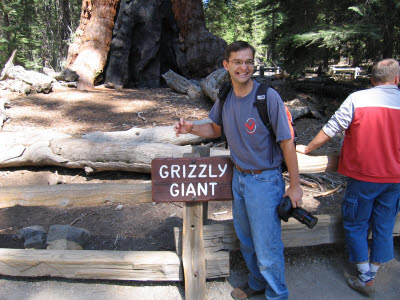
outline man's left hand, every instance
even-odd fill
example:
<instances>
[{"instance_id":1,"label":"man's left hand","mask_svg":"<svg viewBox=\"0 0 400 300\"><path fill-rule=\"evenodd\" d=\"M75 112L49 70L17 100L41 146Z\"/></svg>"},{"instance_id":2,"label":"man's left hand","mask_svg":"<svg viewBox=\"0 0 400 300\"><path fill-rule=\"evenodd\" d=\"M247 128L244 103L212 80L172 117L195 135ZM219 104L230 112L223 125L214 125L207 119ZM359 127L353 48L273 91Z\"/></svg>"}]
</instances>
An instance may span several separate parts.
<instances>
[{"instance_id":1,"label":"man's left hand","mask_svg":"<svg viewBox=\"0 0 400 300\"><path fill-rule=\"evenodd\" d=\"M289 187L286 191L284 195L284 197L287 196L289 197L292 203L293 208L300 207L301 207L302 203L304 202L302 201L303 191L300 185L299 184L297 185L290 185Z\"/></svg>"}]
</instances>

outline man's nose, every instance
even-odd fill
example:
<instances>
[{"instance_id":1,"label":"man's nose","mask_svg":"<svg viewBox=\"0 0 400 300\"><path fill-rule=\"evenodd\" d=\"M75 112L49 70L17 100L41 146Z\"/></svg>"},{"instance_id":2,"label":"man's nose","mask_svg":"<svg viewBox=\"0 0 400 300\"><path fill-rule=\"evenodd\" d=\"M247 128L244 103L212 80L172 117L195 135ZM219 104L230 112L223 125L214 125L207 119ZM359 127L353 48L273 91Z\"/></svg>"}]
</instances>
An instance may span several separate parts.
<instances>
[{"instance_id":1,"label":"man's nose","mask_svg":"<svg viewBox=\"0 0 400 300\"><path fill-rule=\"evenodd\" d=\"M240 65L239 67L243 69L247 69L248 67L248 66L244 60Z\"/></svg>"}]
</instances>

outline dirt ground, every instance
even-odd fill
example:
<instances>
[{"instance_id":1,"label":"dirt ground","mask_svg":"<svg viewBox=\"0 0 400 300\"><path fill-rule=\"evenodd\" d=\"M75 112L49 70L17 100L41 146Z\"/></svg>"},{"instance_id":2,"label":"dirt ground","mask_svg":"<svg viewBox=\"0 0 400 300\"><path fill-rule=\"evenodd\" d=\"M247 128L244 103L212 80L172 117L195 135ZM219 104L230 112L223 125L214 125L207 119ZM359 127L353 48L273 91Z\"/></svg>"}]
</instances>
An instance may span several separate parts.
<instances>
[{"instance_id":1,"label":"dirt ground","mask_svg":"<svg viewBox=\"0 0 400 300\"><path fill-rule=\"evenodd\" d=\"M177 94L168 88L152 89L137 89L112 90L99 87L90 91L79 91L72 89L60 89L49 94L19 95L8 95L10 106L6 111L10 119L3 126L2 131L21 131L30 127L58 130L78 136L85 133L96 131L122 131L135 127L172 126L181 117L191 120L208 118L208 112L212 106L211 100L189 100L185 95ZM84 249L109 250L174 250L173 227L182 226L182 205L178 203L169 203L125 205L121 208L114 204L106 204L93 207L24 207L20 206L0 209L0 248L23 248L23 241L14 239L13 235L21 228L34 225L42 225L47 229L52 225L58 224L71 225L87 229L92 234ZM175 285L151 283L145 285L130 283L96 281L96 283L86 281L52 280L31 279L28 283L29 293L25 291L10 298L6 297L8 287L15 292L26 281L13 278L2 277L0 299L182 299L184 294L181 282ZM124 183L141 182L152 180L149 174L121 172L105 172L86 175L83 170L51 167L26 167L18 168L0 169L0 187L23 185L47 185L55 180L64 184L112 182ZM315 214L339 214L343 188L326 196L321 194L344 185L344 178L336 173L319 174L318 180L302 175L303 179L317 184L317 187L304 186L304 208ZM306 286L299 287L293 276L301 276L303 267L312 269L334 265L343 260L343 246L332 245L324 248L307 247L296 250L291 249L287 250L287 266L295 268L288 275L293 279L292 287L299 291ZM320 111L326 118L321 120L307 116L296 121L298 133L298 143L308 143L322 127L326 120L344 99L326 99L314 94L313 98L318 100ZM208 282L208 299L229 299L230 290L237 282L245 280L246 273L240 253L232 253L232 276L226 281ZM209 223L222 222L232 222L231 201L214 201L209 203ZM307 98L308 96L287 88L278 87L284 101ZM340 147L340 139L335 139L325 147L336 149ZM152 296L153 287L161 288L163 293ZM314 280L325 281L313 272ZM315 296L307 299L332 299ZM70 290L71 281L78 289ZM41 286L41 292L36 293L37 285ZM359 299L354 297L338 299ZM133 286L141 289L130 290ZM141 293L151 296L141 297ZM82 291L78 288L82 283ZM295 296L290 299L300 299ZM48 296L46 291L53 296Z\"/></svg>"},{"instance_id":2,"label":"dirt ground","mask_svg":"<svg viewBox=\"0 0 400 300\"><path fill-rule=\"evenodd\" d=\"M181 117L191 120L207 119L209 111L213 104L211 100L190 100L184 95L178 94L168 88L131 90L113 90L100 87L90 91L80 91L73 89L61 89L48 94L37 94L25 96L17 95L10 95L10 108L6 110L9 118L3 127L2 131L21 131L28 128L53 129L79 136L85 133L96 131L123 131L135 127L172 126ZM23 242L12 239L12 235L22 228L33 225L41 225L47 228L55 224L69 224L89 230L92 235L86 247L88 249L129 250L142 250L173 249L172 230L174 226L182 226L182 206L178 203L158 204L125 205L122 209L116 209L117 205L106 204L95 207L13 207L0 210L0 247L20 248ZM46 185L53 182L74 183L90 183L109 182L129 183L152 180L149 174L122 172L107 172L97 173L87 176L83 170L51 167L27 167L23 168L0 169L0 186L33 185ZM327 196L317 196L344 184L343 178L335 173L321 175L322 179L317 188L304 186L304 207L315 214L337 213L341 197L341 190ZM297 143L308 143L322 126L324 121L313 118L303 118L296 121L299 134ZM231 202L214 201L209 203L209 214L210 222L232 222ZM293 90L280 88L283 100L292 100L306 95L298 95ZM337 105L334 98L329 100L333 103L332 110ZM308 177L303 176L304 180L316 182ZM335 147L335 142L331 142L330 147Z\"/></svg>"}]
</instances>

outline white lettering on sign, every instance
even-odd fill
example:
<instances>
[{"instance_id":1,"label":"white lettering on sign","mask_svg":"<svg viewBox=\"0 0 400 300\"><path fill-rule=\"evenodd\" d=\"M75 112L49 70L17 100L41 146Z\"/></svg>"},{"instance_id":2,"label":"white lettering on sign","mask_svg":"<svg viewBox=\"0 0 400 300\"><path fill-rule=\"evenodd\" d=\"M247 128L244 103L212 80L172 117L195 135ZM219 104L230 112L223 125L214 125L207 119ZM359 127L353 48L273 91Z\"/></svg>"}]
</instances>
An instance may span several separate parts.
<instances>
[{"instance_id":1,"label":"white lettering on sign","mask_svg":"<svg viewBox=\"0 0 400 300\"><path fill-rule=\"evenodd\" d=\"M179 174L180 166L178 165L171 165L171 178L174 178L174 173L176 176L176 178L180 178Z\"/></svg>"},{"instance_id":2,"label":"white lettering on sign","mask_svg":"<svg viewBox=\"0 0 400 300\"><path fill-rule=\"evenodd\" d=\"M226 164L222 165L218 163L218 168L219 174L213 174L213 167L210 163L209 165L203 164L197 165L191 164L187 166L185 165L179 166L181 165L172 165L170 166L166 165L162 165L159 169L159 176L164 179L169 178L167 177L174 178L208 178L223 177L227 170L228 165ZM196 176L196 171L200 173ZM205 171L208 169L208 172Z\"/></svg>"},{"instance_id":3,"label":"white lettering on sign","mask_svg":"<svg viewBox=\"0 0 400 300\"><path fill-rule=\"evenodd\" d=\"M196 169L197 165L192 165L194 164L190 165L189 164L189 168L191 168L190 174L189 174L188 178L195 178L197 177L193 174Z\"/></svg>"},{"instance_id":4,"label":"white lettering on sign","mask_svg":"<svg viewBox=\"0 0 400 300\"><path fill-rule=\"evenodd\" d=\"M204 174L204 172L207 167L208 166L204 164L200 164L199 166L201 169L201 170L198 176L200 178L205 178L208 176ZM210 166L211 168L211 165Z\"/></svg>"},{"instance_id":5,"label":"white lettering on sign","mask_svg":"<svg viewBox=\"0 0 400 300\"><path fill-rule=\"evenodd\" d=\"M209 164L199 164L179 165L175 164L169 165L162 165L159 169L159 176L163 179L169 179L202 178L202 180L209 178L211 182L181 183L172 183L169 188L170 195L173 197L188 197L211 196L215 196L217 182L212 181L213 178L222 177L225 175L228 169L228 163L215 165Z\"/></svg>"},{"instance_id":6,"label":"white lettering on sign","mask_svg":"<svg viewBox=\"0 0 400 300\"><path fill-rule=\"evenodd\" d=\"M224 175L227 169L227 166L229 165L225 164L223 169L221 169L221 165L219 164L218 163L218 167L221 172L222 173L218 176L221 177L223 176L223 173Z\"/></svg>"},{"instance_id":7,"label":"white lettering on sign","mask_svg":"<svg viewBox=\"0 0 400 300\"><path fill-rule=\"evenodd\" d=\"M172 183L170 187L170 195L174 197L181 196L196 196L194 197L203 196L208 196L209 189L208 189L210 186L210 195L213 196L215 195L215 187L217 184L217 182L205 182L207 183ZM197 188L196 189L196 184L197 184Z\"/></svg>"}]
</instances>

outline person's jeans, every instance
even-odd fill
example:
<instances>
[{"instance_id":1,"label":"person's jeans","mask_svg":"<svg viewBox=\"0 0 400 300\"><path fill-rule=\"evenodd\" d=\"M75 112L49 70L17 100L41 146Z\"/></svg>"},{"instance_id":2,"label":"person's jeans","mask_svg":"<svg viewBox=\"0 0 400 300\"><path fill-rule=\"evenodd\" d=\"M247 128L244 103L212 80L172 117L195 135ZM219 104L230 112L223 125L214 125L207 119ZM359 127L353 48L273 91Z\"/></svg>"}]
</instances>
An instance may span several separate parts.
<instances>
[{"instance_id":1,"label":"person's jeans","mask_svg":"<svg viewBox=\"0 0 400 300\"><path fill-rule=\"evenodd\" d=\"M346 242L348 249L350 262L358 263L370 261L381 263L389 262L394 257L393 244L393 231L395 220L400 208L400 183L372 183L348 178L347 186L342 205L342 215L345 232ZM368 254L368 234L369 226L371 227L372 237L370 256Z\"/></svg>"},{"instance_id":2,"label":"person's jeans","mask_svg":"<svg viewBox=\"0 0 400 300\"><path fill-rule=\"evenodd\" d=\"M250 287L255 290L261 290L266 289L265 293L266 299L287 299L289 292L285 283L285 272L284 268L283 243L281 237L281 222L277 214L276 209L284 194L285 185L280 168L267 170L260 174L251 174L243 173L235 169L233 174L232 187L234 199L233 204L233 218L236 232L240 241L242 253L250 273L248 282Z\"/></svg>"}]
</instances>

